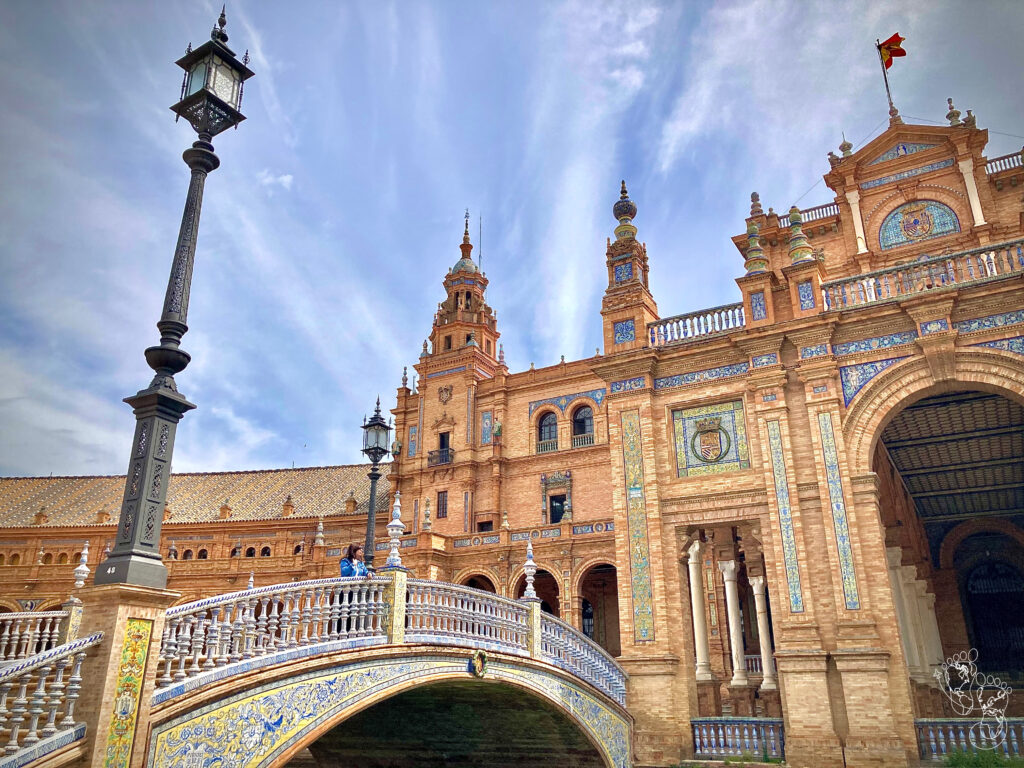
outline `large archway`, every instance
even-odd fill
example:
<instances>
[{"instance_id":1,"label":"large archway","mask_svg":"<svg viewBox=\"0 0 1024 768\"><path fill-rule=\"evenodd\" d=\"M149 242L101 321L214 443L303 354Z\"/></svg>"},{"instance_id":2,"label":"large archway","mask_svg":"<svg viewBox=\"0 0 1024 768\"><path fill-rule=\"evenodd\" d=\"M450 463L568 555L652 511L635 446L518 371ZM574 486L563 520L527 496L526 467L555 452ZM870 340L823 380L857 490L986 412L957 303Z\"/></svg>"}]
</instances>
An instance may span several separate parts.
<instances>
[{"instance_id":1,"label":"large archway","mask_svg":"<svg viewBox=\"0 0 1024 768\"><path fill-rule=\"evenodd\" d=\"M584 633L612 655L618 657L621 652L619 629L619 619L617 573L614 564L599 563L587 569L580 579L578 591L580 602L581 629Z\"/></svg>"},{"instance_id":2,"label":"large archway","mask_svg":"<svg viewBox=\"0 0 1024 768\"><path fill-rule=\"evenodd\" d=\"M556 617L560 617L560 594L558 581L552 574L545 570L539 568L535 577L534 586L537 596L542 602L542 610ZM518 579L513 593L516 599L522 598L525 592L526 586L525 576L521 575Z\"/></svg>"},{"instance_id":3,"label":"large archway","mask_svg":"<svg viewBox=\"0 0 1024 768\"><path fill-rule=\"evenodd\" d=\"M416 766L472 766L476 768L502 768L532 764L542 755L545 764L578 768L605 768L604 760L580 728L554 706L520 688L471 680L443 682L407 690L358 713L321 736L307 747L317 766L358 766L362 768L402 768Z\"/></svg>"},{"instance_id":4,"label":"large archway","mask_svg":"<svg viewBox=\"0 0 1024 768\"><path fill-rule=\"evenodd\" d=\"M911 402L902 404L891 412L875 446L872 468L879 478L879 508L885 531L890 580L908 672L915 684L920 715L951 714L935 710L941 699L927 693L936 684L932 673L945 658L974 647L978 653L977 668L1018 687L1024 676L1024 405L1006 395L962 385L922 392Z\"/></svg>"}]
</instances>

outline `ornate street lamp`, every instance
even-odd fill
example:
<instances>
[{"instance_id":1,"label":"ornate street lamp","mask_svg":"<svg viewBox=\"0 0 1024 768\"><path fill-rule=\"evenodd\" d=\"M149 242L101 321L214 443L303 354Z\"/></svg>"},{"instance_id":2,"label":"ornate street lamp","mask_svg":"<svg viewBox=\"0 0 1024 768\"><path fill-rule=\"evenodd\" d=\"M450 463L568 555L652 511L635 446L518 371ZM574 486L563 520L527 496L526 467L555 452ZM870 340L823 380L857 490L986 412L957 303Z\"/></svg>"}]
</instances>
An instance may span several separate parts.
<instances>
[{"instance_id":1,"label":"ornate street lamp","mask_svg":"<svg viewBox=\"0 0 1024 768\"><path fill-rule=\"evenodd\" d=\"M379 462L389 451L389 443L390 427L381 414L379 397L378 396L375 412L368 421L364 420L362 427L364 431L362 452L370 459L372 467L368 475L371 482L366 537L364 549L364 561L368 570L372 572L375 549L375 502L377 483L381 476L378 467Z\"/></svg>"},{"instance_id":2,"label":"ornate street lamp","mask_svg":"<svg viewBox=\"0 0 1024 768\"><path fill-rule=\"evenodd\" d=\"M192 173L158 330L161 335L159 345L145 349L146 361L156 374L147 388L124 400L133 408L137 421L114 548L97 570L94 584L124 583L160 588L166 587L167 572L159 552L161 526L167 495L172 454L177 424L186 412L196 407L178 392L173 376L185 369L191 358L179 345L188 328L186 322L198 227L205 178L221 164L210 143L213 136L245 119L240 110L244 81L254 74L247 66L248 53L239 61L227 45L226 18L223 9L208 41L176 62L185 72L180 101L170 108L180 117L184 117L198 134L198 139L182 156Z\"/></svg>"}]
</instances>

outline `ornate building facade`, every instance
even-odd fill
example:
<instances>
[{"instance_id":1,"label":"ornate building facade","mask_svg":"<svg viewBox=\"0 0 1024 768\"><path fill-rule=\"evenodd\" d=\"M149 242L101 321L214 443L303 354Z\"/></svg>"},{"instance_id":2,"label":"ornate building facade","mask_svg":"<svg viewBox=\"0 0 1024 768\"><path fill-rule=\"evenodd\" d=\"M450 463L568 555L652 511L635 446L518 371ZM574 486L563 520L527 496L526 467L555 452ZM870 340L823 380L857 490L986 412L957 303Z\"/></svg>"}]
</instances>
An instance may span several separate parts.
<instances>
[{"instance_id":1,"label":"ornate building facade","mask_svg":"<svg viewBox=\"0 0 1024 768\"><path fill-rule=\"evenodd\" d=\"M1024 543L1024 168L1021 154L986 159L987 133L950 106L948 126L907 125L895 115L886 132L856 151L844 141L824 177L835 201L815 208L765 213L756 194L736 245L740 302L662 318L649 277L658 255L637 238L638 209L623 184L605 257L607 286L601 308L604 349L593 357L510 373L467 229L415 370L416 387L404 375L394 411L397 438L381 513L400 491L404 518L403 561L419 577L460 583L515 598L523 596L526 543L533 543L542 607L585 632L616 657L629 674L626 705L635 722L633 754L638 765L668 765L695 754L696 722L721 716L783 718L787 761L794 765L901 766L917 762L921 721L950 714L934 673L945 657L976 647L981 668L1010 682L1024 675ZM335 574L341 545L361 537L368 489L365 466L175 476L165 517L164 550L170 560L170 587L187 600L244 586ZM92 568L112 530L120 478L1 479L0 594L7 609L45 609L67 597L77 554L88 539Z\"/></svg>"}]
</instances>

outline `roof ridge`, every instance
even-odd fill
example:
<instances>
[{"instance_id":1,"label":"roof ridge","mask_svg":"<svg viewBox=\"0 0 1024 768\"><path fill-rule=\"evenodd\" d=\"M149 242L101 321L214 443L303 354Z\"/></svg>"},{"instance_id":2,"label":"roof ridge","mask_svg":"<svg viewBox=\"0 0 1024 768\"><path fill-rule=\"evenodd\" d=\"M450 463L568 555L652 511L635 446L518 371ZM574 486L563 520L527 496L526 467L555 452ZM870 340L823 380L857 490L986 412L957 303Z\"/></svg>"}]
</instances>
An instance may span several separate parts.
<instances>
[{"instance_id":1,"label":"roof ridge","mask_svg":"<svg viewBox=\"0 0 1024 768\"><path fill-rule=\"evenodd\" d=\"M355 468L360 467L370 468L372 464L367 463L327 465L301 467L241 470L229 470L217 472L172 472L170 477L203 476L253 474L262 474L292 472L305 472L315 470ZM108 475L62 475L40 476L6 476L0 475L0 481L7 480L75 480L124 478L126 474L112 474ZM390 466L390 462L378 466L383 470Z\"/></svg>"}]
</instances>

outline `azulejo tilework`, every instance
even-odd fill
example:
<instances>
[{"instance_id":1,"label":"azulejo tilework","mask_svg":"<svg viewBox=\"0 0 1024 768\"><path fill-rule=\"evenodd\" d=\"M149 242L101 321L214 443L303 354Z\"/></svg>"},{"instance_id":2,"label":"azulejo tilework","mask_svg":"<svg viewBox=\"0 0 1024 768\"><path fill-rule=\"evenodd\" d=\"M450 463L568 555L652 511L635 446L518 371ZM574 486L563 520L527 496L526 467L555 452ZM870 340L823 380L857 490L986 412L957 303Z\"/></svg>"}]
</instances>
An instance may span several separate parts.
<instances>
[{"instance_id":1,"label":"azulejo tilework","mask_svg":"<svg viewBox=\"0 0 1024 768\"><path fill-rule=\"evenodd\" d=\"M939 319L929 320L920 324L920 331L922 336L941 332L949 330L949 324L947 320L943 318Z\"/></svg>"},{"instance_id":2,"label":"azulejo tilework","mask_svg":"<svg viewBox=\"0 0 1024 768\"><path fill-rule=\"evenodd\" d=\"M606 395L606 389L596 389L588 391L564 395L553 398L548 398L543 400L530 402L529 407L529 414L531 415L540 407L548 404L557 406L563 414L567 406L572 402L578 398L587 398L593 401L596 405L601 406Z\"/></svg>"},{"instance_id":3,"label":"azulejo tilework","mask_svg":"<svg viewBox=\"0 0 1024 768\"><path fill-rule=\"evenodd\" d=\"M1011 338L991 341L978 344L971 346L977 346L1001 349L1019 354L1024 356L1024 335Z\"/></svg>"},{"instance_id":4,"label":"azulejo tilework","mask_svg":"<svg viewBox=\"0 0 1024 768\"><path fill-rule=\"evenodd\" d=\"M452 368L427 374L426 378L428 379L445 375L447 374L461 372L466 370L466 366L461 366Z\"/></svg>"},{"instance_id":5,"label":"azulejo tilework","mask_svg":"<svg viewBox=\"0 0 1024 768\"><path fill-rule=\"evenodd\" d=\"M937 144L917 143L908 143L898 144L886 151L870 162L869 165L881 163L886 161L918 152L935 147Z\"/></svg>"},{"instance_id":6,"label":"azulejo tilework","mask_svg":"<svg viewBox=\"0 0 1024 768\"><path fill-rule=\"evenodd\" d=\"M614 269L614 279L616 283L624 282L633 278L633 267L632 263L627 263L625 264L616 265Z\"/></svg>"},{"instance_id":7,"label":"azulejo tilework","mask_svg":"<svg viewBox=\"0 0 1024 768\"><path fill-rule=\"evenodd\" d=\"M750 466L742 400L673 411L673 426L677 471L679 477L702 475L746 469Z\"/></svg>"},{"instance_id":8,"label":"azulejo tilework","mask_svg":"<svg viewBox=\"0 0 1024 768\"><path fill-rule=\"evenodd\" d=\"M767 427L776 500L778 510L784 561L787 580L791 613L802 613L804 609L801 582L797 554L788 481L779 421L768 421Z\"/></svg>"},{"instance_id":9,"label":"azulejo tilework","mask_svg":"<svg viewBox=\"0 0 1024 768\"><path fill-rule=\"evenodd\" d=\"M890 212L883 221L879 234L880 246L884 250L961 231L959 221L955 213L950 207L938 202L925 200L907 203Z\"/></svg>"},{"instance_id":10,"label":"azulejo tilework","mask_svg":"<svg viewBox=\"0 0 1024 768\"><path fill-rule=\"evenodd\" d=\"M151 739L147 765L152 767L178 765L199 768L264 768L276 763L286 751L307 740L319 725L342 718L346 710L356 711L364 701L393 687L444 679L461 679L467 676L465 659L436 655L409 660L383 659L359 662L276 681L218 701L157 726ZM520 668L505 662L489 660L486 681L516 685L552 702L588 733L614 768L629 768L629 723L615 710L584 689L544 670Z\"/></svg>"},{"instance_id":11,"label":"azulejo tilework","mask_svg":"<svg viewBox=\"0 0 1024 768\"><path fill-rule=\"evenodd\" d=\"M129 618L126 623L124 643L117 675L117 687L112 716L106 742L104 768L128 768L133 747L140 701L153 626L153 620L134 618Z\"/></svg>"},{"instance_id":12,"label":"azulejo tilework","mask_svg":"<svg viewBox=\"0 0 1024 768\"><path fill-rule=\"evenodd\" d=\"M655 640L655 635L646 506L644 488L644 474L639 410L630 410L621 412L621 422L623 441L624 467L633 611L634 635L635 642L650 642Z\"/></svg>"},{"instance_id":13,"label":"azulejo tilework","mask_svg":"<svg viewBox=\"0 0 1024 768\"><path fill-rule=\"evenodd\" d=\"M963 333L986 330L1003 327L1009 325L1024 323L1024 310L1016 311L956 322L954 326L958 332Z\"/></svg>"},{"instance_id":14,"label":"azulejo tilework","mask_svg":"<svg viewBox=\"0 0 1024 768\"><path fill-rule=\"evenodd\" d=\"M803 347L800 350L800 359L807 359L827 355L828 353L828 344L819 344Z\"/></svg>"},{"instance_id":15,"label":"azulejo tilework","mask_svg":"<svg viewBox=\"0 0 1024 768\"><path fill-rule=\"evenodd\" d=\"M774 393L770 393L762 396L762 402L773 402L777 400L777 395Z\"/></svg>"},{"instance_id":16,"label":"azulejo tilework","mask_svg":"<svg viewBox=\"0 0 1024 768\"><path fill-rule=\"evenodd\" d=\"M610 386L612 394L644 389L646 385L645 377L641 376L634 378L612 382Z\"/></svg>"},{"instance_id":17,"label":"azulejo tilework","mask_svg":"<svg viewBox=\"0 0 1024 768\"><path fill-rule=\"evenodd\" d=\"M953 159L950 158L945 160L932 163L920 167L877 179L864 182L859 185L861 189L869 189L884 185L884 184L915 176L953 166Z\"/></svg>"},{"instance_id":18,"label":"azulejo tilework","mask_svg":"<svg viewBox=\"0 0 1024 768\"><path fill-rule=\"evenodd\" d=\"M480 432L482 445L490 444L492 440L493 417L491 411L484 411L481 415L481 430Z\"/></svg>"},{"instance_id":19,"label":"azulejo tilework","mask_svg":"<svg viewBox=\"0 0 1024 768\"><path fill-rule=\"evenodd\" d=\"M905 356L847 366L839 368L841 383L845 405L849 405L858 392L872 379L884 370L901 360L906 359Z\"/></svg>"},{"instance_id":20,"label":"azulejo tilework","mask_svg":"<svg viewBox=\"0 0 1024 768\"><path fill-rule=\"evenodd\" d=\"M614 343L619 344L629 342L635 340L635 323L633 319L623 321L614 323Z\"/></svg>"},{"instance_id":21,"label":"azulejo tilework","mask_svg":"<svg viewBox=\"0 0 1024 768\"><path fill-rule=\"evenodd\" d=\"M814 293L813 284L809 281L805 281L798 284L798 295L800 307L803 310L815 309L816 304Z\"/></svg>"},{"instance_id":22,"label":"azulejo tilework","mask_svg":"<svg viewBox=\"0 0 1024 768\"><path fill-rule=\"evenodd\" d=\"M408 453L408 457L415 457L417 448L417 435L418 429L415 425L409 428Z\"/></svg>"},{"instance_id":23,"label":"azulejo tilework","mask_svg":"<svg viewBox=\"0 0 1024 768\"><path fill-rule=\"evenodd\" d=\"M767 315L765 296L763 291L751 292L750 296L752 319L756 321L766 319Z\"/></svg>"},{"instance_id":24,"label":"azulejo tilework","mask_svg":"<svg viewBox=\"0 0 1024 768\"><path fill-rule=\"evenodd\" d=\"M818 416L822 447L836 540L845 604L847 610L858 610L860 605L842 484L831 414L823 411Z\"/></svg>"},{"instance_id":25,"label":"azulejo tilework","mask_svg":"<svg viewBox=\"0 0 1024 768\"><path fill-rule=\"evenodd\" d=\"M918 336L916 331L908 331L883 336L833 345L833 351L838 356L848 355L908 344L913 342Z\"/></svg>"},{"instance_id":26,"label":"azulejo tilework","mask_svg":"<svg viewBox=\"0 0 1024 768\"><path fill-rule=\"evenodd\" d=\"M745 374L749 371L749 363L740 363L720 367L655 379L653 387L657 390L669 388Z\"/></svg>"},{"instance_id":27,"label":"azulejo tilework","mask_svg":"<svg viewBox=\"0 0 1024 768\"><path fill-rule=\"evenodd\" d=\"M755 355L752 359L752 367L756 368L774 365L778 363L778 355L775 353L767 353L769 354Z\"/></svg>"}]
</instances>

